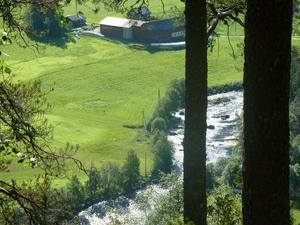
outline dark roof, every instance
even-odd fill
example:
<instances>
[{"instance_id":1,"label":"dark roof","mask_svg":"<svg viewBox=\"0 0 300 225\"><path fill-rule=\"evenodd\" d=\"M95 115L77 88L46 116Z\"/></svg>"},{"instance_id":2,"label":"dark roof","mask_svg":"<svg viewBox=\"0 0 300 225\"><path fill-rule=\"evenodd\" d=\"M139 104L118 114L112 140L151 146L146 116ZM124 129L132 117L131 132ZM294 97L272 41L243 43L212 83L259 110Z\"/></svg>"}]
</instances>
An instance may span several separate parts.
<instances>
[{"instance_id":1,"label":"dark roof","mask_svg":"<svg viewBox=\"0 0 300 225\"><path fill-rule=\"evenodd\" d=\"M77 15L69 15L66 17L68 21L77 22L85 22L86 20L85 16L82 14L78 13Z\"/></svg>"},{"instance_id":2,"label":"dark roof","mask_svg":"<svg viewBox=\"0 0 300 225\"><path fill-rule=\"evenodd\" d=\"M171 19L167 19L157 20L151 21L144 25L149 29L158 31L161 30L171 30L175 27L179 25L184 25L182 24L175 24L177 19L178 18L169 18Z\"/></svg>"}]
</instances>

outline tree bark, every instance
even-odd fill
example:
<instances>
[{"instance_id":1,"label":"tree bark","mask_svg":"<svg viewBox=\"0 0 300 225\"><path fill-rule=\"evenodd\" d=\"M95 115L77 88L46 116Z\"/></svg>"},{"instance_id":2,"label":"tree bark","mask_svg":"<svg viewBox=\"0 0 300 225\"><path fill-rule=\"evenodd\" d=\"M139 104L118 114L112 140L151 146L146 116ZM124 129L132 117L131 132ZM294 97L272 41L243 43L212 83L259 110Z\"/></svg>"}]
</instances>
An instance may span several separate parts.
<instances>
[{"instance_id":1,"label":"tree bark","mask_svg":"<svg viewBox=\"0 0 300 225\"><path fill-rule=\"evenodd\" d=\"M289 120L289 82L291 50L292 0L247 0L247 11L245 25L245 50L244 83L245 92L244 99L244 146L245 150L243 170L243 225L288 225L289 224Z\"/></svg>"},{"instance_id":2,"label":"tree bark","mask_svg":"<svg viewBox=\"0 0 300 225\"><path fill-rule=\"evenodd\" d=\"M184 140L184 216L185 222L191 221L196 225L206 225L206 175L206 122L207 100L207 35L206 31L207 27L206 4L206 0L186 0L186 9L185 13L186 17L186 77L185 81L186 83L185 127Z\"/></svg>"}]
</instances>

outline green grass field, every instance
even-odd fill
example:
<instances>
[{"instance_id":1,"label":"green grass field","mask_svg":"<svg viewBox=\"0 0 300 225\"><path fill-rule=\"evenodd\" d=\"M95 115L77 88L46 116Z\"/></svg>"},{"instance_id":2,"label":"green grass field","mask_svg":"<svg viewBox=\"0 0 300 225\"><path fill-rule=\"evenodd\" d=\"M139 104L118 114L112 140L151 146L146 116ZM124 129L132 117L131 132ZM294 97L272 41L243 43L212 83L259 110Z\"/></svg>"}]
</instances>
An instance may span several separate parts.
<instances>
[{"instance_id":1,"label":"green grass field","mask_svg":"<svg viewBox=\"0 0 300 225\"><path fill-rule=\"evenodd\" d=\"M14 46L7 46L5 50L8 55L7 60L16 75L17 80L26 81L34 79L41 79L45 90L54 85L54 91L48 95L49 102L54 104L52 111L48 113L48 117L55 127L53 145L62 147L68 142L80 145L80 150L76 156L88 166L92 163L97 166L106 161L116 161L121 162L125 157L127 152L132 149L138 153L142 160L142 169L144 152L150 152L150 146L148 141L137 141L141 138L136 130L124 128L124 124L140 124L142 120L142 112L145 112L146 117L150 116L157 102L157 90L165 91L171 80L184 77L184 50L150 52L146 50L133 49L121 43L114 43L90 37L82 37L75 43L69 43L66 48L61 48L50 46L37 55L30 49L25 49ZM241 58L235 61L231 56L231 50L226 40L222 38L219 42L219 51L216 45L213 52L209 53L209 84L212 85L225 83L241 79ZM20 168L15 165L10 173L1 173L1 177L20 179L29 177L34 170ZM238 41L233 40L233 45Z\"/></svg>"},{"instance_id":2,"label":"green grass field","mask_svg":"<svg viewBox=\"0 0 300 225\"><path fill-rule=\"evenodd\" d=\"M67 142L80 145L80 150L76 155L87 167L91 165L98 166L108 161L123 162L128 151L135 150L141 159L141 170L144 170L144 155L146 151L149 159L148 164L151 168L151 149L150 140L146 138L143 133L137 130L124 128L123 125L141 124L143 111L148 119L157 103L157 92L159 88L163 94L172 80L184 77L185 50L167 51L149 51L145 49L137 49L118 42L112 42L90 37L82 37L74 42L67 43L63 48L50 45L40 45L39 52L31 48L22 48L16 45L6 46L3 50L9 55L6 60L13 70L17 80L25 82L36 79L41 79L45 91L54 86L54 91L49 94L48 99L53 105L53 110L46 115L54 126L54 133L53 146L63 148ZM212 52L209 51L209 85L222 84L242 79L243 56L241 54L242 49L236 46L243 41L243 37L232 37L229 45L227 37L221 37L217 40ZM27 179L38 173L37 169L24 168L14 163L10 172L1 172L0 176L9 179L13 178L18 180ZM97 14L92 13L90 5L77 7L87 15L88 23L96 23L108 15L123 15L103 9ZM166 16L159 1L155 1L150 4L151 11L157 16ZM173 0L164 5L167 13L174 4L182 9L183 5ZM232 25L230 33L242 34L242 29ZM75 6L69 6L66 10L66 14L74 14ZM70 163L71 173L79 173ZM218 32L225 33L226 29L221 26ZM57 180L58 184L63 184L63 181ZM294 44L299 42L299 39L295 39Z\"/></svg>"},{"instance_id":3,"label":"green grass field","mask_svg":"<svg viewBox=\"0 0 300 225\"><path fill-rule=\"evenodd\" d=\"M16 76L15 79L25 82L36 79L41 79L45 91L54 86L54 91L49 94L48 99L53 105L53 110L46 115L54 126L54 133L53 146L61 148L68 142L72 144L79 144L80 149L76 156L88 167L92 165L99 166L105 162L112 161L122 163L128 151L133 150L137 152L141 160L141 170L144 170L144 155L147 151L149 162L147 163L151 168L151 149L150 140L144 137L144 133L133 129L125 129L122 125L141 124L143 111L148 119L157 103L157 92L159 88L163 94L172 80L184 77L185 50L163 51L149 51L145 49L138 49L130 47L122 43L106 41L92 37L80 37L75 43L71 42L62 48L51 45L41 45L39 52L31 48L22 48L15 45L5 46L4 51L9 55L5 58ZM209 52L209 85L222 84L242 79L242 62L241 49L237 48L237 44L241 42L243 38L232 38L231 42L236 58L232 57L233 52L226 38L219 38L212 52ZM6 179L27 179L38 173L37 169L24 168L14 163L11 168L10 172L1 172L0 176ZM106 10L102 11L98 14L93 14L88 7L80 8L92 22L96 22L108 15L117 15ZM156 15L163 15L159 0L152 8ZM167 11L172 5L172 0L165 5ZM74 9L71 5L66 11L70 14ZM71 164L73 173L78 173Z\"/></svg>"}]
</instances>

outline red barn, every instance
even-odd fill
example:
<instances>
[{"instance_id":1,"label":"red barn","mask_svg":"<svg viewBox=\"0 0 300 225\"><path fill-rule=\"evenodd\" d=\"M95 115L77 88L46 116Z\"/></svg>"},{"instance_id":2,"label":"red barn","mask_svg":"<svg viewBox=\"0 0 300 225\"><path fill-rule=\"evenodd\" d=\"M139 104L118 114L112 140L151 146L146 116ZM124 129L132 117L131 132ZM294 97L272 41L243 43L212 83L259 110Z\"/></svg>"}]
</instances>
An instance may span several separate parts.
<instances>
[{"instance_id":1,"label":"red barn","mask_svg":"<svg viewBox=\"0 0 300 225\"><path fill-rule=\"evenodd\" d=\"M183 41L185 38L185 28L184 23L179 23L176 18L148 21L135 20L119 18L111 17L107 17L100 22L100 31L103 35L115 38L129 40L133 40L141 42L153 42L151 43L160 42L170 42Z\"/></svg>"}]
</instances>

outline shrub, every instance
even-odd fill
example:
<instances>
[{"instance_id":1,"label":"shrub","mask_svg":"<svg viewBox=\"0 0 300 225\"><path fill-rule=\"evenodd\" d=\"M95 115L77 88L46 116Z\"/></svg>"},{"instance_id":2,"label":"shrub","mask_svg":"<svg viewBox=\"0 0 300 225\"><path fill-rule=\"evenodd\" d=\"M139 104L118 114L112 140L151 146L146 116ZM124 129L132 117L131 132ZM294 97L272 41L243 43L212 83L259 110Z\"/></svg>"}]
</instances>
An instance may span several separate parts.
<instances>
[{"instance_id":1,"label":"shrub","mask_svg":"<svg viewBox=\"0 0 300 225\"><path fill-rule=\"evenodd\" d=\"M207 190L210 190L214 188L215 186L216 181L215 180L214 169L214 165L213 163L209 163L208 165L207 163L206 170L206 186Z\"/></svg>"},{"instance_id":2,"label":"shrub","mask_svg":"<svg viewBox=\"0 0 300 225\"><path fill-rule=\"evenodd\" d=\"M241 159L237 158L239 157L232 156L228 162L223 172L223 177L225 184L229 185L230 187L237 188L241 188L242 184L242 164Z\"/></svg>"},{"instance_id":3,"label":"shrub","mask_svg":"<svg viewBox=\"0 0 300 225\"><path fill-rule=\"evenodd\" d=\"M160 131L165 131L167 129L166 124L164 119L160 117L158 117L154 119L151 124L151 131L153 132L157 130Z\"/></svg>"},{"instance_id":4,"label":"shrub","mask_svg":"<svg viewBox=\"0 0 300 225\"><path fill-rule=\"evenodd\" d=\"M182 182L180 181L181 182L177 182L167 195L161 197L157 203L154 207L154 211L148 216L145 224L148 225L164 225L168 224L173 225L178 224L183 224L182 221L181 215L183 214L183 191Z\"/></svg>"},{"instance_id":5,"label":"shrub","mask_svg":"<svg viewBox=\"0 0 300 225\"><path fill-rule=\"evenodd\" d=\"M99 171L99 189L101 190L102 196L104 199L114 198L118 196L123 192L122 185L122 172L121 168L118 164L110 162L102 166L102 167Z\"/></svg>"},{"instance_id":6,"label":"shrub","mask_svg":"<svg viewBox=\"0 0 300 225\"><path fill-rule=\"evenodd\" d=\"M71 178L70 183L67 184L66 191L69 198L69 203L73 209L77 211L82 209L84 207L85 203L85 197L84 188L83 186L78 179L76 175Z\"/></svg>"},{"instance_id":7,"label":"shrub","mask_svg":"<svg viewBox=\"0 0 300 225\"><path fill-rule=\"evenodd\" d=\"M96 198L100 197L98 195L100 194L98 189L99 189L100 178L98 170L94 167L92 167L88 172L88 179L85 184L85 189L87 196L87 201L90 202L95 202L95 198Z\"/></svg>"},{"instance_id":8,"label":"shrub","mask_svg":"<svg viewBox=\"0 0 300 225\"><path fill-rule=\"evenodd\" d=\"M25 19L27 33L31 36L35 38L47 37L50 38L60 37L64 35L65 34L65 30L60 20L60 16L55 9L50 7L46 10L44 9L42 10L40 6L36 5L31 5L26 12Z\"/></svg>"},{"instance_id":9,"label":"shrub","mask_svg":"<svg viewBox=\"0 0 300 225\"><path fill-rule=\"evenodd\" d=\"M157 176L160 172L166 173L170 173L172 169L173 161L173 156L174 150L172 144L168 141L167 137L164 132L160 132L156 134L157 136L157 140L153 146L154 150L154 158L152 174L153 176Z\"/></svg>"},{"instance_id":10,"label":"shrub","mask_svg":"<svg viewBox=\"0 0 300 225\"><path fill-rule=\"evenodd\" d=\"M229 187L225 186L221 186L212 191L208 198L208 220L209 224L220 225L241 225L242 223L242 207L241 198L239 194L235 194Z\"/></svg>"},{"instance_id":11,"label":"shrub","mask_svg":"<svg viewBox=\"0 0 300 225\"><path fill-rule=\"evenodd\" d=\"M123 188L125 193L128 194L129 194L136 190L140 185L141 177L139 167L140 165L140 161L138 157L134 151L130 151L127 156L126 162L125 163L122 169L123 179Z\"/></svg>"},{"instance_id":12,"label":"shrub","mask_svg":"<svg viewBox=\"0 0 300 225\"><path fill-rule=\"evenodd\" d=\"M166 128L170 128L176 121L172 115L172 112L174 112L179 108L184 106L185 91L184 84L184 80L182 79L178 79L173 81L172 81L165 95L162 99L160 99L155 109L151 118L147 124L147 130L150 131L152 127L152 123L157 117L164 119L166 127Z\"/></svg>"}]
</instances>

